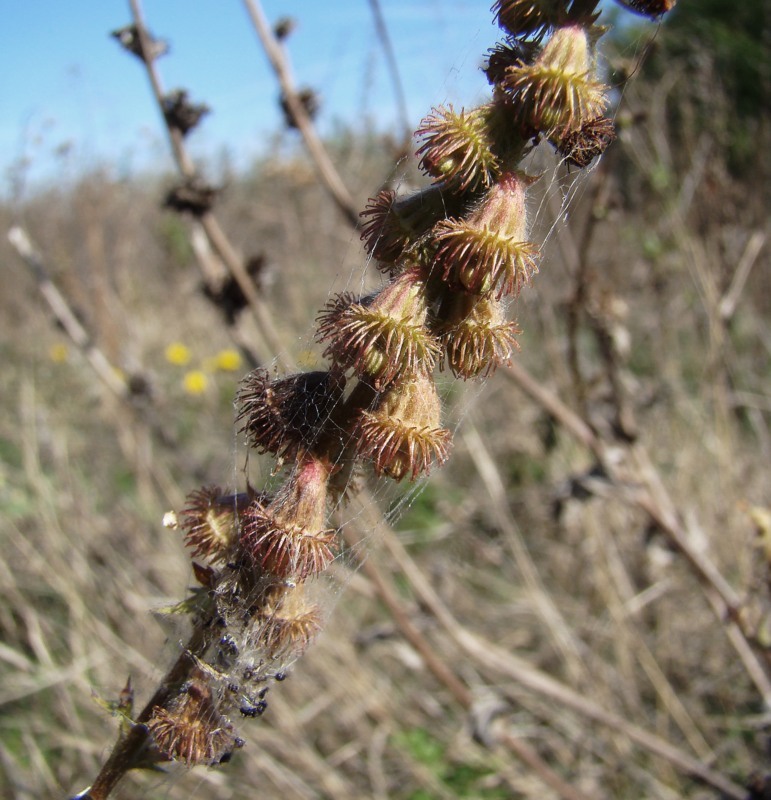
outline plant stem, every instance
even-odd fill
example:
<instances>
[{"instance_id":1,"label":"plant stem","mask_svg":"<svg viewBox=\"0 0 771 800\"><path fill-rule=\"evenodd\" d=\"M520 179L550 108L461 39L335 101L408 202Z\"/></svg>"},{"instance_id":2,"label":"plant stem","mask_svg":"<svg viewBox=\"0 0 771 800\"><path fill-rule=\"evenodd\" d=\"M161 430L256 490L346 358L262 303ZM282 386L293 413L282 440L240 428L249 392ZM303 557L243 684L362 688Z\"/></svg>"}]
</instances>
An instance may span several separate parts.
<instances>
[{"instance_id":1,"label":"plant stem","mask_svg":"<svg viewBox=\"0 0 771 800\"><path fill-rule=\"evenodd\" d=\"M208 645L208 638L203 625L198 625L194 630L187 644L164 677L153 695L135 720L129 732L118 739L109 757L102 767L86 796L91 800L105 800L128 771L141 765L143 756L151 742L145 722L149 720L155 707L164 705L175 689L187 679L196 665L196 658L202 656Z\"/></svg>"}]
</instances>

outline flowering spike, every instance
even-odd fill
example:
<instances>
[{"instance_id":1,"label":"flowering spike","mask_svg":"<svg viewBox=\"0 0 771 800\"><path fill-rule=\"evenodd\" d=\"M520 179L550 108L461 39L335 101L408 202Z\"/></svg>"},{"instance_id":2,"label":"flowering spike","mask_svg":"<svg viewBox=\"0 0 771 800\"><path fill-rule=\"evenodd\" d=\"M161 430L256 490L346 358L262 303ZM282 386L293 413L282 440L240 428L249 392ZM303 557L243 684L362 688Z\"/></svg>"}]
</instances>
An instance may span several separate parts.
<instances>
[{"instance_id":1,"label":"flowering spike","mask_svg":"<svg viewBox=\"0 0 771 800\"><path fill-rule=\"evenodd\" d=\"M419 167L434 179L446 182L451 188L461 192L487 188L493 183L500 171L499 162L492 150L492 139L490 133L490 106L485 106L467 111L455 112L452 106L436 108L421 123L415 135L424 142L415 154L420 157Z\"/></svg>"},{"instance_id":2,"label":"flowering spike","mask_svg":"<svg viewBox=\"0 0 771 800\"><path fill-rule=\"evenodd\" d=\"M579 129L584 122L602 115L606 102L603 84L593 78L594 66L590 53L589 37L584 27L578 24L557 28L532 65L523 62L508 69L501 85L519 109L522 120L537 131L551 131L559 129L568 132Z\"/></svg>"},{"instance_id":3,"label":"flowering spike","mask_svg":"<svg viewBox=\"0 0 771 800\"><path fill-rule=\"evenodd\" d=\"M427 311L425 295L425 285L418 270L411 269L398 276L377 295L356 303L350 294L345 293L330 301L319 317L318 340L328 342L324 355L332 358L337 365L345 369L352 368L359 376L371 379L376 389L381 390L401 374L421 367L432 370L439 354L439 345L425 327Z\"/></svg>"},{"instance_id":4,"label":"flowering spike","mask_svg":"<svg viewBox=\"0 0 771 800\"><path fill-rule=\"evenodd\" d=\"M241 532L240 546L253 563L267 572L282 579L303 580L322 571L334 557L331 546L335 537L335 531L324 527L326 515L327 485L332 468L329 464L308 454L303 454L295 470L286 483L268 504L256 500L247 510Z\"/></svg>"},{"instance_id":5,"label":"flowering spike","mask_svg":"<svg viewBox=\"0 0 771 800\"><path fill-rule=\"evenodd\" d=\"M448 457L451 434L440 425L441 405L432 377L423 371L418 371L396 384L383 394L374 410L362 412L358 427L358 448L360 456L372 459L376 475L386 475L398 481L408 475L412 481L421 473L428 473L433 460L442 465Z\"/></svg>"},{"instance_id":6,"label":"flowering spike","mask_svg":"<svg viewBox=\"0 0 771 800\"><path fill-rule=\"evenodd\" d=\"M473 294L485 295L494 292L499 299L502 295L517 294L537 270L538 246L525 241L527 228L525 201L525 189L533 180L522 174L508 172L489 192L477 210L463 219L441 221L434 230L437 243L436 260L443 270L443 280Z\"/></svg>"}]
</instances>

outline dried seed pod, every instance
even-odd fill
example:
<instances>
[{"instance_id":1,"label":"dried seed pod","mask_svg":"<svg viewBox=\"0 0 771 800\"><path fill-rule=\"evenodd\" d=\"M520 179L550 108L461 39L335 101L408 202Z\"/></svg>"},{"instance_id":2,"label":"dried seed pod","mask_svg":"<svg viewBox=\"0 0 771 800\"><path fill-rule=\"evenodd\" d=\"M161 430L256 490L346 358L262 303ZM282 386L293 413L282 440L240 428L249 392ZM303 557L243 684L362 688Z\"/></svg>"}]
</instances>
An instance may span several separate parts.
<instances>
[{"instance_id":1,"label":"dried seed pod","mask_svg":"<svg viewBox=\"0 0 771 800\"><path fill-rule=\"evenodd\" d=\"M296 92L296 98L310 120L314 120L320 109L320 101L317 92L311 88L306 87ZM279 101L286 125L290 128L299 128L298 124L286 94L282 92Z\"/></svg>"},{"instance_id":2,"label":"dried seed pod","mask_svg":"<svg viewBox=\"0 0 771 800\"><path fill-rule=\"evenodd\" d=\"M500 42L488 50L486 62L483 70L490 84L494 86L502 82L505 77L508 68L519 66L523 63L531 63L534 59L540 48L538 44L528 41L521 40L516 38L508 37L504 42Z\"/></svg>"},{"instance_id":3,"label":"dried seed pod","mask_svg":"<svg viewBox=\"0 0 771 800\"><path fill-rule=\"evenodd\" d=\"M195 216L201 216L211 209L220 190L211 186L198 177L187 178L182 184L171 189L167 194L163 204L164 207L181 213L188 212Z\"/></svg>"},{"instance_id":4,"label":"dried seed pod","mask_svg":"<svg viewBox=\"0 0 771 800\"><path fill-rule=\"evenodd\" d=\"M148 729L160 753L169 760L181 761L188 766L216 764L229 759L234 749L243 746L244 741L235 736L233 725L217 708L211 690L206 681L207 676L199 669L181 688L177 696L165 707L156 706L147 724Z\"/></svg>"},{"instance_id":5,"label":"dried seed pod","mask_svg":"<svg viewBox=\"0 0 771 800\"><path fill-rule=\"evenodd\" d=\"M191 549L193 557L203 557L213 563L221 563L227 560L236 541L239 517L248 505L250 498L245 494L236 495L227 493L218 487L212 486L195 491L188 495L185 507L181 513L179 525L185 532L184 542Z\"/></svg>"},{"instance_id":6,"label":"dried seed pod","mask_svg":"<svg viewBox=\"0 0 771 800\"><path fill-rule=\"evenodd\" d=\"M366 208L360 215L365 221L362 227L361 237L364 241L366 250L376 259L385 263L387 271L391 268L411 245L418 241L437 221L448 214L448 198L442 187L436 187L405 197L397 197L393 190L383 190L369 200Z\"/></svg>"},{"instance_id":7,"label":"dried seed pod","mask_svg":"<svg viewBox=\"0 0 771 800\"><path fill-rule=\"evenodd\" d=\"M433 460L442 465L448 458L451 435L449 430L441 427L441 404L433 379L424 370L418 370L397 383L381 396L374 410L363 412L356 429L357 448L360 457L372 459L376 475L386 475L398 481L408 475L412 481L422 473L429 473Z\"/></svg>"},{"instance_id":8,"label":"dried seed pod","mask_svg":"<svg viewBox=\"0 0 771 800\"><path fill-rule=\"evenodd\" d=\"M335 530L325 528L326 516L327 486L332 467L327 461L316 458L306 453L299 458L297 466L284 485L268 503L255 501L246 512L240 534L240 547L251 563L268 573L282 579L305 580L308 576L320 573L335 557L332 548L335 538Z\"/></svg>"},{"instance_id":9,"label":"dried seed pod","mask_svg":"<svg viewBox=\"0 0 771 800\"><path fill-rule=\"evenodd\" d=\"M669 12L676 5L676 0L617 0L618 3L624 7L641 15L646 16L652 19L656 19Z\"/></svg>"},{"instance_id":10,"label":"dried seed pod","mask_svg":"<svg viewBox=\"0 0 771 800\"><path fill-rule=\"evenodd\" d=\"M595 69L588 35L584 26L575 24L556 29L534 62L510 67L500 85L518 107L521 120L535 131L548 131L561 130L567 132L579 129L583 123L601 115L606 105L605 86L594 78Z\"/></svg>"},{"instance_id":11,"label":"dried seed pod","mask_svg":"<svg viewBox=\"0 0 771 800\"><path fill-rule=\"evenodd\" d=\"M479 297L461 293L452 293L442 305L440 315L442 319L442 338L445 348L446 363L455 376L465 379L491 375L499 366L510 363L511 351L520 349L515 337L521 332L514 321L506 321L501 303L491 297Z\"/></svg>"},{"instance_id":12,"label":"dried seed pod","mask_svg":"<svg viewBox=\"0 0 771 800\"><path fill-rule=\"evenodd\" d=\"M312 449L335 406L341 399L344 387L344 380L341 374L322 371L302 373L279 379L271 379L267 370L257 368L243 379L237 398L240 409L236 420L243 424L239 431L245 433L250 446L261 452L270 452L281 458L294 457L300 449Z\"/></svg>"},{"instance_id":13,"label":"dried seed pod","mask_svg":"<svg viewBox=\"0 0 771 800\"><path fill-rule=\"evenodd\" d=\"M525 201L526 188L534 180L521 173L506 173L488 193L477 210L463 219L451 219L440 222L433 228L437 245L436 262L441 269L443 278L453 286L474 294L485 295L494 292L499 299L502 295L517 294L537 270L538 247L526 240L527 224Z\"/></svg>"},{"instance_id":14,"label":"dried seed pod","mask_svg":"<svg viewBox=\"0 0 771 800\"><path fill-rule=\"evenodd\" d=\"M245 295L241 286L232 275L228 275L222 282L215 285L205 282L202 286L202 290L206 297L222 311L228 324L233 325L242 310L248 306L249 302ZM251 256L246 260L245 269L248 276L258 290L264 288L266 281L266 276L269 272L270 265L264 253L258 253Z\"/></svg>"},{"instance_id":15,"label":"dried seed pod","mask_svg":"<svg viewBox=\"0 0 771 800\"><path fill-rule=\"evenodd\" d=\"M491 9L494 15L496 25L513 35L523 37L542 32L559 21L559 13L566 5L564 0L496 0Z\"/></svg>"},{"instance_id":16,"label":"dried seed pod","mask_svg":"<svg viewBox=\"0 0 771 800\"><path fill-rule=\"evenodd\" d=\"M599 117L583 123L579 129L563 134L556 133L549 139L552 143L569 164L582 168L587 167L592 161L603 153L616 137L614 124L612 120L605 117Z\"/></svg>"},{"instance_id":17,"label":"dried seed pod","mask_svg":"<svg viewBox=\"0 0 771 800\"><path fill-rule=\"evenodd\" d=\"M330 301L320 315L317 340L328 343L324 355L331 358L342 369L352 368L359 376L371 379L376 389L381 390L401 374L422 367L428 370L434 369L440 346L425 327L427 312L424 281L418 269L410 269L398 276L378 294L359 302L353 302L351 295L345 293Z\"/></svg>"},{"instance_id":18,"label":"dried seed pod","mask_svg":"<svg viewBox=\"0 0 771 800\"><path fill-rule=\"evenodd\" d=\"M319 606L308 601L303 583L288 587L277 587L272 597L268 598L261 611L262 625L260 632L260 641L271 658L276 658L291 655L295 657L301 655L321 629L322 620Z\"/></svg>"},{"instance_id":19,"label":"dried seed pod","mask_svg":"<svg viewBox=\"0 0 771 800\"><path fill-rule=\"evenodd\" d=\"M188 92L183 89L177 89L166 94L162 100L162 111L169 127L179 130L183 137L198 124L203 116L211 112L206 104L194 104L188 100Z\"/></svg>"},{"instance_id":20,"label":"dried seed pod","mask_svg":"<svg viewBox=\"0 0 771 800\"><path fill-rule=\"evenodd\" d=\"M149 32L145 31L145 37L149 52L145 54L142 47L142 41L136 26L132 24L113 31L110 33L121 45L126 50L144 61L146 60L146 56L151 61L168 53L170 49L168 42L164 40L153 37Z\"/></svg>"},{"instance_id":21,"label":"dried seed pod","mask_svg":"<svg viewBox=\"0 0 771 800\"><path fill-rule=\"evenodd\" d=\"M445 183L445 190L472 191L492 185L500 171L500 164L492 149L493 141L490 131L492 106L484 106L468 111L455 112L452 106L436 108L421 123L415 135L424 142L415 154L420 157L419 167L427 174Z\"/></svg>"}]
</instances>

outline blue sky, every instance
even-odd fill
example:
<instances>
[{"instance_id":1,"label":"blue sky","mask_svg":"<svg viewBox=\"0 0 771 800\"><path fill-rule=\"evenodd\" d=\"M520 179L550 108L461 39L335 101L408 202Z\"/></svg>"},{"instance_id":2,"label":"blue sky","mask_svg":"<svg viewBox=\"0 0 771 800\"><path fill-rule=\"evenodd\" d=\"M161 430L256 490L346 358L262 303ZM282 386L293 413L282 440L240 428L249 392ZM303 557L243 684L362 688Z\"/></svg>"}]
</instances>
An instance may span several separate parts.
<instances>
[{"instance_id":1,"label":"blue sky","mask_svg":"<svg viewBox=\"0 0 771 800\"><path fill-rule=\"evenodd\" d=\"M140 61L122 51L108 32L131 21L127 0L12 0L4 4L3 32L0 36L0 193L9 192L9 167L24 157L29 162L28 182L34 185L53 176L73 176L86 169L107 163L120 175L170 163L160 121ZM206 102L214 111L190 137L191 150L199 157L213 159L227 146L236 164L247 165L281 124L276 102L277 86L240 0L144 0L143 7L149 29L170 41L172 52L158 62L165 88L187 87L193 100ZM321 128L330 130L335 120L350 121L364 111L383 129L396 124L394 91L387 77L386 61L375 35L369 0L263 0L270 21L289 14L300 24L288 42L297 82L319 88L322 99ZM487 0L380 0L399 61L413 124L437 103L470 104L486 96L486 83L478 68L483 53L497 40Z\"/></svg>"}]
</instances>

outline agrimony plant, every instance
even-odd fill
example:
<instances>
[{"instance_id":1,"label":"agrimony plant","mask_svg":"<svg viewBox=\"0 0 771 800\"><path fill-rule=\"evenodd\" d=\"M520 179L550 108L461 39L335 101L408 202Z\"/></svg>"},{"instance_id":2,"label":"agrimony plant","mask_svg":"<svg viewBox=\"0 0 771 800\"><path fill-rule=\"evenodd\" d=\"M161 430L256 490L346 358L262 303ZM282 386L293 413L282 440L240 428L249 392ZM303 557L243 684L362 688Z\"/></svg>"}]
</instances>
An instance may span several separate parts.
<instances>
[{"instance_id":1,"label":"agrimony plant","mask_svg":"<svg viewBox=\"0 0 771 800\"><path fill-rule=\"evenodd\" d=\"M470 110L436 107L417 128L419 165L432 185L406 199L382 190L363 211L362 236L366 249L389 279L381 291L361 298L345 292L331 299L318 316L317 340L325 346L326 370L277 376L259 368L245 379L238 396L238 422L249 446L276 459L275 472L285 475L278 489L231 494L212 486L194 491L178 517L172 520L190 551L198 588L174 610L191 617L193 634L145 709L135 714L129 696L119 709L123 722L119 740L93 785L78 797L103 800L128 770L176 760L190 766L221 763L242 745L230 717L257 717L265 711L267 689L306 648L322 625L322 613L313 598L313 583L336 556L338 534L329 521L330 508L345 502L365 468L393 480L415 480L447 460L451 445L433 375L441 368L464 380L487 376L509 360L516 347L517 325L506 318L507 302L521 293L538 271L539 247L529 239L528 189L538 177L525 173L521 162L537 143L547 141L572 165L585 168L613 139L613 122L604 116L608 94L597 67L598 0L496 0L492 11L506 38L489 53L486 73L493 90L490 102ZM626 0L623 4L654 18L667 11L671 3Z\"/></svg>"}]
</instances>

